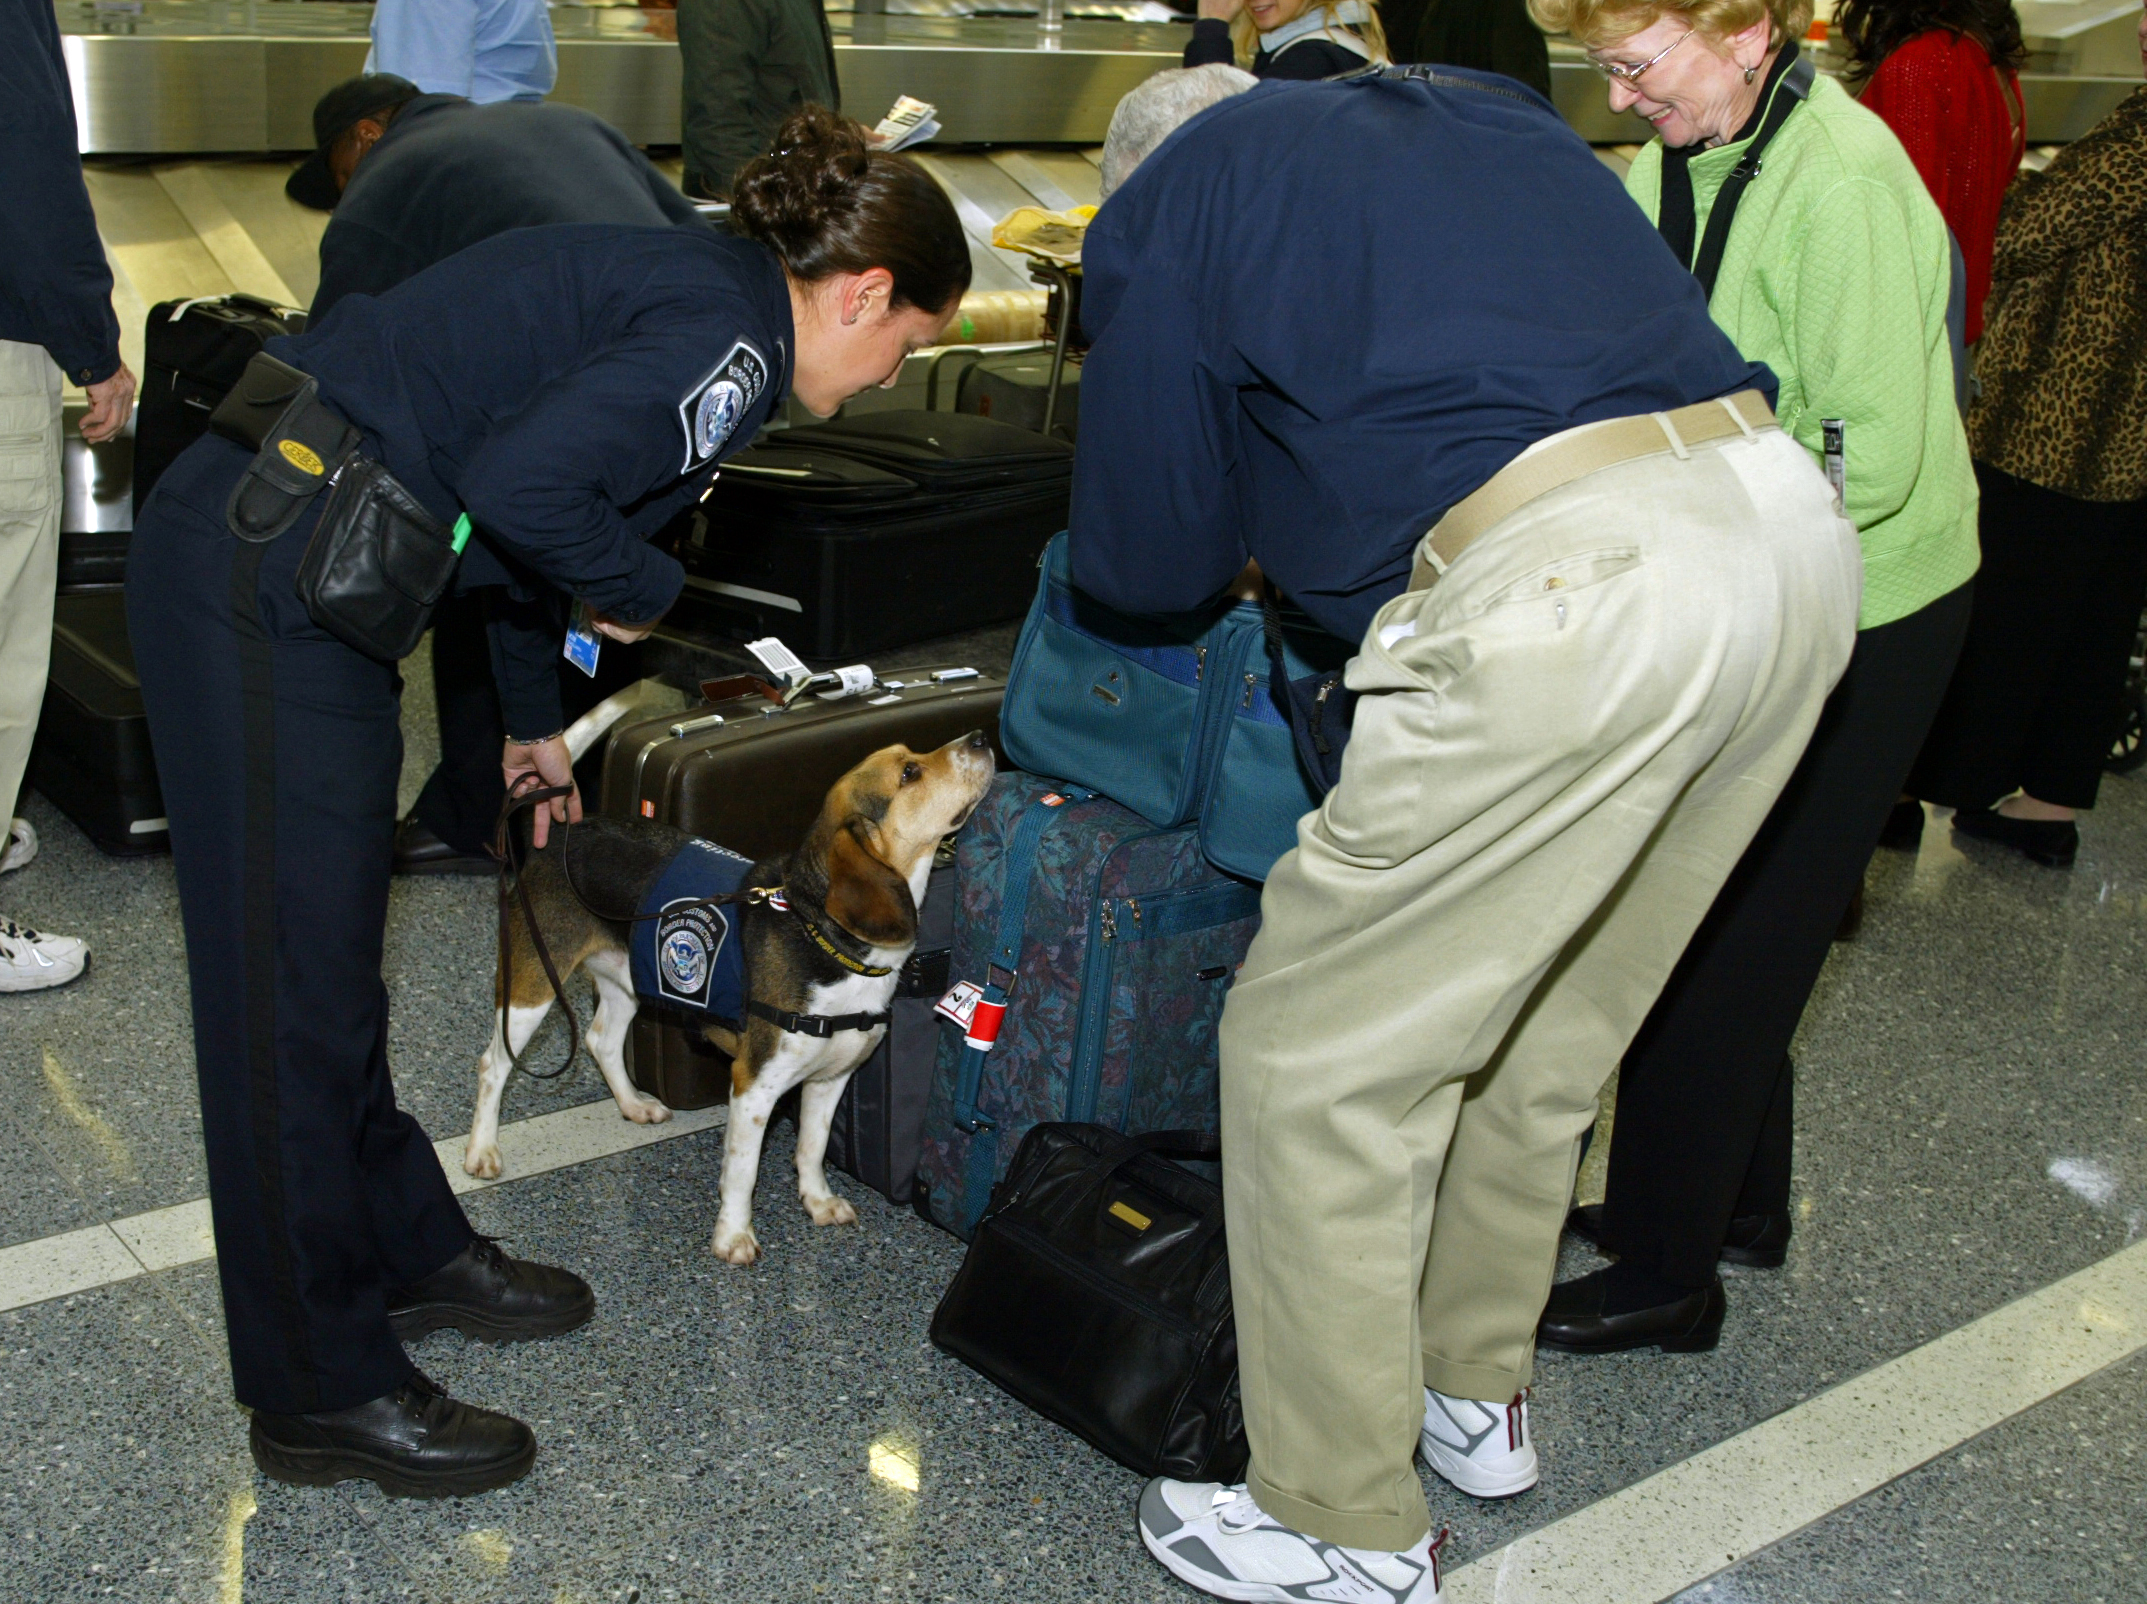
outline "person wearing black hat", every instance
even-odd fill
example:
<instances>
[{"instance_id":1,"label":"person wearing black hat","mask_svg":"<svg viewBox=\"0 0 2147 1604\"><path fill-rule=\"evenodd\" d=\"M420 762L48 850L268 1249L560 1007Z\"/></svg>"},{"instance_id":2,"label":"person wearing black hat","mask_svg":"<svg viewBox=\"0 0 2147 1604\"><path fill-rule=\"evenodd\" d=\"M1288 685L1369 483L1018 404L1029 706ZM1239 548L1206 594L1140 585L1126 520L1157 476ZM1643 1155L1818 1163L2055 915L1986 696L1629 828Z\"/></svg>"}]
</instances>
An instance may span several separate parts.
<instances>
[{"instance_id":1,"label":"person wearing black hat","mask_svg":"<svg viewBox=\"0 0 2147 1604\"><path fill-rule=\"evenodd\" d=\"M505 101L479 104L457 95L420 93L414 84L390 75L369 75L335 86L315 107L317 150L285 186L295 201L334 213L321 241L321 277L310 313L316 325L351 294L377 295L466 247L513 228L562 223L705 226L691 203L614 127L582 109L552 102ZM485 606L503 606L505 597L472 592L445 600L433 617L432 666L441 756L396 836L396 873L494 873L488 844L503 795L497 756L505 734L484 623ZM562 712L569 720L639 676L639 647L621 646L602 653L595 677L557 661Z\"/></svg>"}]
</instances>

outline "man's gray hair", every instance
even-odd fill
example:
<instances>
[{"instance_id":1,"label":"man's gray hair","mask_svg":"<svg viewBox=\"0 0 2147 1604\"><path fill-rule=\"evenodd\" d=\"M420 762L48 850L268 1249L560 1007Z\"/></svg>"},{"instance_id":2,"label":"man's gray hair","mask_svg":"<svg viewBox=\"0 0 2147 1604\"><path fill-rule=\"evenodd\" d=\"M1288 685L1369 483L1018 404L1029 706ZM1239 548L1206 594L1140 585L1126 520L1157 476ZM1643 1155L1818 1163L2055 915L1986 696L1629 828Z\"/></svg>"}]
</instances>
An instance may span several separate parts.
<instances>
[{"instance_id":1,"label":"man's gray hair","mask_svg":"<svg viewBox=\"0 0 2147 1604\"><path fill-rule=\"evenodd\" d=\"M1213 63L1190 68L1173 68L1159 71L1123 97L1114 112L1107 134L1101 165L1101 194L1106 200L1171 133L1202 110L1255 86L1259 80L1235 66Z\"/></svg>"}]
</instances>

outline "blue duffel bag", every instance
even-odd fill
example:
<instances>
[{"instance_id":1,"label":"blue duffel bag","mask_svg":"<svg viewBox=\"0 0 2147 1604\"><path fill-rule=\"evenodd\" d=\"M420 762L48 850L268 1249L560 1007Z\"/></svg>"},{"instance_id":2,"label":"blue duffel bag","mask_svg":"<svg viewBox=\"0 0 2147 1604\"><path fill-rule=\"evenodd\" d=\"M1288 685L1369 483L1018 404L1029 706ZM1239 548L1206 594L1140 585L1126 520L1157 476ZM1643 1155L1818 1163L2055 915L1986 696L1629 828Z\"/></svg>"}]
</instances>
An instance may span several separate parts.
<instances>
[{"instance_id":1,"label":"blue duffel bag","mask_svg":"<svg viewBox=\"0 0 2147 1604\"><path fill-rule=\"evenodd\" d=\"M1008 758L1019 768L1092 788L1159 826L1198 824L1202 853L1220 870L1263 881L1278 858L1295 844L1296 821L1317 806L1333 775L1318 773L1346 738L1339 674L1352 649L1345 642L1249 601L1222 601L1198 613L1139 619L1115 612L1074 588L1064 533L1046 548L1038 591L1018 642L1001 713L1001 739ZM1300 706L1297 732L1272 695L1272 655L1279 653L1290 699ZM1319 728L1332 705L1333 728Z\"/></svg>"}]
</instances>

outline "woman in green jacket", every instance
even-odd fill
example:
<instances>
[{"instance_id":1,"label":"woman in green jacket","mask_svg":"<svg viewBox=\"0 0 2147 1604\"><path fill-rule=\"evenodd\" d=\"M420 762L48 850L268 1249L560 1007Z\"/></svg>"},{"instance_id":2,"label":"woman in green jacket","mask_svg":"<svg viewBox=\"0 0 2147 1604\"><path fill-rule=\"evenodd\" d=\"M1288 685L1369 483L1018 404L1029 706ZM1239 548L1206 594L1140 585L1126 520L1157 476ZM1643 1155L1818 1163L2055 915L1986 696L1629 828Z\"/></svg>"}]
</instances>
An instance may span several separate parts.
<instances>
[{"instance_id":1,"label":"woman in green jacket","mask_svg":"<svg viewBox=\"0 0 2147 1604\"><path fill-rule=\"evenodd\" d=\"M1573 34L1608 80L1612 110L1634 109L1658 130L1628 173L1628 190L1708 291L1715 322L1778 377L1780 424L1829 468L1860 536L1866 570L1856 652L1800 764L1689 947L1622 1064L1606 1201L1573 1222L1618 1258L1611 1268L1553 1288L1541 1327L1543 1346L1586 1353L1641 1346L1713 1347L1726 1308L1715 1261L1780 1265L1790 1236L1791 1038L1837 927L1942 697L1965 630L1977 558L1977 491L1957 406L1947 326L1952 253L1944 221L1891 131L1800 56L1812 0L1530 0L1545 31Z\"/></svg>"}]
</instances>

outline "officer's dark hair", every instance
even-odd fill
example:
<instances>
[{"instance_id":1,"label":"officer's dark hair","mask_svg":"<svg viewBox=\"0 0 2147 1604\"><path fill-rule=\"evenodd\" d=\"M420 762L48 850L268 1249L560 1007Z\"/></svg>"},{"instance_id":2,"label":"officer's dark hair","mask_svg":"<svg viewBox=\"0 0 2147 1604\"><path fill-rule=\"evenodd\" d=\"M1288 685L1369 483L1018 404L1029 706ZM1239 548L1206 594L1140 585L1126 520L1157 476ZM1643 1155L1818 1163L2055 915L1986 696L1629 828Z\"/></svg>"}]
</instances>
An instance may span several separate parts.
<instances>
[{"instance_id":1,"label":"officer's dark hair","mask_svg":"<svg viewBox=\"0 0 2147 1604\"><path fill-rule=\"evenodd\" d=\"M894 276L893 302L935 312L951 311L970 284L971 262L966 238L949 198L924 171L902 156L871 150L863 126L823 107L809 105L792 114L779 128L770 152L745 163L732 184L734 225L771 248L794 278L807 283L882 266Z\"/></svg>"}]
</instances>

